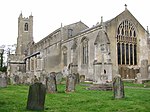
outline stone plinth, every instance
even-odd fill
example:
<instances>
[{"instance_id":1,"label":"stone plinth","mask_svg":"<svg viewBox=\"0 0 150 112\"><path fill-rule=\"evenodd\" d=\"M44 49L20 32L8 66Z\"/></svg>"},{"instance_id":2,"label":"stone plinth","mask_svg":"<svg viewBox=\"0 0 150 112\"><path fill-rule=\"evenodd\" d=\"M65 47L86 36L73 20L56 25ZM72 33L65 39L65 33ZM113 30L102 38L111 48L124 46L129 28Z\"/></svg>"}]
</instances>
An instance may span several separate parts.
<instances>
[{"instance_id":1,"label":"stone plinth","mask_svg":"<svg viewBox=\"0 0 150 112\"><path fill-rule=\"evenodd\" d=\"M92 85L88 88L86 89L91 90L99 90L108 91L112 91L112 84L110 83L106 83L104 84L94 84Z\"/></svg>"}]
</instances>

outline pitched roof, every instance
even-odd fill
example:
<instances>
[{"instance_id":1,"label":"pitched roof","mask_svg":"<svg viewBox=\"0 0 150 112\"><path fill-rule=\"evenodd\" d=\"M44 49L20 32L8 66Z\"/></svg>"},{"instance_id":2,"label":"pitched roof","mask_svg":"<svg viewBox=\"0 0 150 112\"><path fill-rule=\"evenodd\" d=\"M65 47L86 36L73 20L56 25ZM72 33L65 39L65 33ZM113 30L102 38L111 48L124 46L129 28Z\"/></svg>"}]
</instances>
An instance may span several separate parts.
<instances>
[{"instance_id":1,"label":"pitched roof","mask_svg":"<svg viewBox=\"0 0 150 112\"><path fill-rule=\"evenodd\" d=\"M105 44L109 44L110 43L107 33L103 30L105 29L101 29L98 33L98 34L94 43L94 44L98 44L99 42L100 45Z\"/></svg>"}]
</instances>

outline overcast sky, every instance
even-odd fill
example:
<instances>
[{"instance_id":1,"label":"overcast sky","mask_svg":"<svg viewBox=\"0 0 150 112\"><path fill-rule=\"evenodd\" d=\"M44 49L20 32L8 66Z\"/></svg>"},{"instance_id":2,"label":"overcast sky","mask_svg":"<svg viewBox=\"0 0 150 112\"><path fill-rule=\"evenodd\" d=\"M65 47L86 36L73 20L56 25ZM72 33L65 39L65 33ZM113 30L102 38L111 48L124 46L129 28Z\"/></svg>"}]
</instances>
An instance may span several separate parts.
<instances>
[{"instance_id":1,"label":"overcast sky","mask_svg":"<svg viewBox=\"0 0 150 112\"><path fill-rule=\"evenodd\" d=\"M150 26L150 7L149 0L1 0L0 3L0 15L1 13L0 20L1 24L0 25L0 45L4 45L2 44L9 45L16 44L17 40L18 32L18 17L22 11L23 17L27 17L31 15L32 12L33 18L33 33L34 41L37 42L61 26L61 24L66 25L77 22L81 20L84 23L90 27L94 25L98 22L100 22L101 16L103 16L103 20L106 21L113 18L123 11L125 10L124 4L127 4L128 9L143 26L146 29L147 26Z\"/></svg>"}]
</instances>

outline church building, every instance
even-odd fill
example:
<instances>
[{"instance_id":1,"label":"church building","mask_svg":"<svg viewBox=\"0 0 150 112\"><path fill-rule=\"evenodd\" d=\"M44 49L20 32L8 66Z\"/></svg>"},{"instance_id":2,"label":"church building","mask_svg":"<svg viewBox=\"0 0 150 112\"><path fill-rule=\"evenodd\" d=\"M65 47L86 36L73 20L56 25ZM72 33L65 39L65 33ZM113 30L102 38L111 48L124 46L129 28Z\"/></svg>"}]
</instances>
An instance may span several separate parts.
<instances>
[{"instance_id":1,"label":"church building","mask_svg":"<svg viewBox=\"0 0 150 112\"><path fill-rule=\"evenodd\" d=\"M39 42L35 43L33 39L33 18L32 14L29 18L24 18L21 13L18 19L18 33L16 53L14 54L10 54L8 60L8 75L18 74L33 78L35 75L38 79L44 76L44 75L52 72L61 73L65 76L71 73L79 73L79 75L84 75L86 80L91 80L95 82L101 82L102 79L106 79L104 80L110 82L116 74L120 74L123 79L137 79L137 74L141 74L141 79L146 80L150 78L150 67L149 69L150 61L150 46L149 31L143 27L127 8L125 5L125 10L119 14L115 17L107 21L103 21L103 17L101 17L101 21L93 27L89 27L81 21L64 26L63 25L45 37L41 40Z\"/></svg>"}]
</instances>

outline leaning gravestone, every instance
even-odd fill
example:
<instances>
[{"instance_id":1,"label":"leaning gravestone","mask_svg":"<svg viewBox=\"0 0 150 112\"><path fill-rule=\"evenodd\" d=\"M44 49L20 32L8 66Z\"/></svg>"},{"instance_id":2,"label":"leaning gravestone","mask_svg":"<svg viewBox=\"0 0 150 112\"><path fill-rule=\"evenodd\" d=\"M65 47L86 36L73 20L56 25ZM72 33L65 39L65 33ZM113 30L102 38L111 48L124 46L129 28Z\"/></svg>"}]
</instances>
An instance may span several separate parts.
<instances>
[{"instance_id":1,"label":"leaning gravestone","mask_svg":"<svg viewBox=\"0 0 150 112\"><path fill-rule=\"evenodd\" d=\"M7 81L6 77L4 77L0 76L0 87L3 87L1 88L6 87L7 87Z\"/></svg>"},{"instance_id":2,"label":"leaning gravestone","mask_svg":"<svg viewBox=\"0 0 150 112\"><path fill-rule=\"evenodd\" d=\"M29 87L29 91L28 96L27 105L26 109L31 110L44 110L45 97L46 93L46 88L42 83L38 83L38 82L34 84Z\"/></svg>"},{"instance_id":3,"label":"leaning gravestone","mask_svg":"<svg viewBox=\"0 0 150 112\"><path fill-rule=\"evenodd\" d=\"M124 85L120 75L118 75L114 77L113 86L114 98L118 99L123 98L125 97L124 92Z\"/></svg>"},{"instance_id":4,"label":"leaning gravestone","mask_svg":"<svg viewBox=\"0 0 150 112\"><path fill-rule=\"evenodd\" d=\"M55 93L57 91L57 87L56 80L55 72L53 72L49 74L48 75L46 78L46 84L47 92L50 93Z\"/></svg>"},{"instance_id":5,"label":"leaning gravestone","mask_svg":"<svg viewBox=\"0 0 150 112\"><path fill-rule=\"evenodd\" d=\"M74 74L70 74L67 76L66 87L66 92L74 92L75 90L76 78Z\"/></svg>"}]
</instances>

